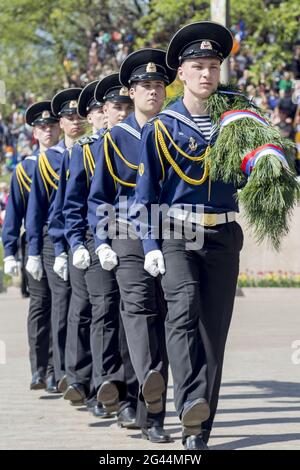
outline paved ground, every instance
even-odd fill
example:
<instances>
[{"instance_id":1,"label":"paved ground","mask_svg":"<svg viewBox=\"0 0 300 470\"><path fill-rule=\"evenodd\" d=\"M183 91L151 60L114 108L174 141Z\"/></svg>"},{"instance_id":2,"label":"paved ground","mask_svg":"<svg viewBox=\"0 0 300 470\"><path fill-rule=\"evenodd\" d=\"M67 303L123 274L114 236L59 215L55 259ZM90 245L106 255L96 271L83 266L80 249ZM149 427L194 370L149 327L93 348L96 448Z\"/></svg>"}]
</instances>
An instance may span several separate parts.
<instances>
[{"instance_id":1,"label":"paved ground","mask_svg":"<svg viewBox=\"0 0 300 470\"><path fill-rule=\"evenodd\" d=\"M300 449L300 289L243 289L244 296L236 298L234 317L228 342L219 410L210 444L212 449ZM0 350L6 345L6 364L2 364L5 358L0 355L0 449L155 449L155 445L140 439L139 431L125 431L118 428L114 420L96 420L82 408L75 409L59 397L29 390L30 373L27 356L26 323L27 300L20 299L18 289L10 288L7 294L0 294ZM172 391L170 386L166 427L175 440L165 449L181 449L179 423L174 410L172 399ZM297 340L299 352L292 348L292 343ZM292 361L293 352L295 357L297 364Z\"/></svg>"}]
</instances>

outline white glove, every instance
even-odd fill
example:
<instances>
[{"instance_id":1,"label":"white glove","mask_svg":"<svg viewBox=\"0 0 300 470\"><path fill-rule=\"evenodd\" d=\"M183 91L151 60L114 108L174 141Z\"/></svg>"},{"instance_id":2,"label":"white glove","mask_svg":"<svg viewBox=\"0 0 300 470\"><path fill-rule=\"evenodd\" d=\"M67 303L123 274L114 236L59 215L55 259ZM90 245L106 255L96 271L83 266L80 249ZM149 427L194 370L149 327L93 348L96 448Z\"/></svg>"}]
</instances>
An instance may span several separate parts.
<instances>
[{"instance_id":1,"label":"white glove","mask_svg":"<svg viewBox=\"0 0 300 470\"><path fill-rule=\"evenodd\" d=\"M4 258L4 272L6 275L13 276L18 276L19 272L18 266L18 262L16 261L15 257L11 255Z\"/></svg>"},{"instance_id":2,"label":"white glove","mask_svg":"<svg viewBox=\"0 0 300 470\"><path fill-rule=\"evenodd\" d=\"M148 252L145 257L144 268L151 276L156 277L160 274L162 275L165 274L165 267L164 258L162 252L159 250L153 250L149 252Z\"/></svg>"},{"instance_id":3,"label":"white glove","mask_svg":"<svg viewBox=\"0 0 300 470\"><path fill-rule=\"evenodd\" d=\"M117 255L111 248L108 244L102 244L97 248L96 253L97 254L102 268L109 271L113 269L118 263L118 259Z\"/></svg>"},{"instance_id":4,"label":"white glove","mask_svg":"<svg viewBox=\"0 0 300 470\"><path fill-rule=\"evenodd\" d=\"M59 277L65 281L69 280L68 279L68 257L67 253L63 252L59 256L55 257L55 261L53 266L53 270Z\"/></svg>"},{"instance_id":5,"label":"white glove","mask_svg":"<svg viewBox=\"0 0 300 470\"><path fill-rule=\"evenodd\" d=\"M43 267L40 254L36 256L28 256L28 259L26 265L26 269L31 275L35 280L40 281L43 275Z\"/></svg>"},{"instance_id":6,"label":"white glove","mask_svg":"<svg viewBox=\"0 0 300 470\"><path fill-rule=\"evenodd\" d=\"M73 254L73 265L77 268L82 270L87 269L90 265L90 256L88 250L82 245L77 248L76 249Z\"/></svg>"}]
</instances>

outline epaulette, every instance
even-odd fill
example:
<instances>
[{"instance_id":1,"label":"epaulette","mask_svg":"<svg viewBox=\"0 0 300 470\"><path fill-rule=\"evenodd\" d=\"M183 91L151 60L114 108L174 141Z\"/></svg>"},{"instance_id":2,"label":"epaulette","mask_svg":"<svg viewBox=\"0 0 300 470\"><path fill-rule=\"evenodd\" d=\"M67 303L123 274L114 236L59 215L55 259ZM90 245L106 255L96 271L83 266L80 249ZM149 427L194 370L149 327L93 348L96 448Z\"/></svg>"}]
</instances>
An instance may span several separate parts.
<instances>
[{"instance_id":1,"label":"epaulette","mask_svg":"<svg viewBox=\"0 0 300 470\"><path fill-rule=\"evenodd\" d=\"M91 144L92 143L99 138L99 136L94 134L89 136L84 136L79 139L76 143L82 146L87 144Z\"/></svg>"},{"instance_id":2,"label":"epaulette","mask_svg":"<svg viewBox=\"0 0 300 470\"><path fill-rule=\"evenodd\" d=\"M31 160L36 161L37 160L37 156L35 155L30 155L26 157L25 157L24 161L27 160Z\"/></svg>"},{"instance_id":3,"label":"epaulette","mask_svg":"<svg viewBox=\"0 0 300 470\"><path fill-rule=\"evenodd\" d=\"M48 150L53 151L55 151L59 153L63 154L65 150L66 149L61 146L57 144L57 145L51 147L44 152L48 152Z\"/></svg>"}]
</instances>

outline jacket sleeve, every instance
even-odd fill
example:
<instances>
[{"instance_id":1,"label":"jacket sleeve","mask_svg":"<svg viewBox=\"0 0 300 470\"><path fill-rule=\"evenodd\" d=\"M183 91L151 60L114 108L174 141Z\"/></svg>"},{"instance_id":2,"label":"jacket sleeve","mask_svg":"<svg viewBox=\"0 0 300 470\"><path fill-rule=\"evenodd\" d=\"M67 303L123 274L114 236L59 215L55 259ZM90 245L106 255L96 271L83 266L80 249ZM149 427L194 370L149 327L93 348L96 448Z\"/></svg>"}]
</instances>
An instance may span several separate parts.
<instances>
[{"instance_id":1,"label":"jacket sleeve","mask_svg":"<svg viewBox=\"0 0 300 470\"><path fill-rule=\"evenodd\" d=\"M54 204L53 209L49 223L48 232L51 239L54 245L55 256L58 256L62 253L67 251L67 243L64 235L65 221L64 222L63 207L64 201L67 182L67 174L69 162L69 153L67 149L63 155L60 169L59 174L60 176L58 186L53 204Z\"/></svg>"},{"instance_id":2,"label":"jacket sleeve","mask_svg":"<svg viewBox=\"0 0 300 470\"><path fill-rule=\"evenodd\" d=\"M89 175L85 169L83 155L83 147L77 143L72 150L72 157L69 163L69 177L67 183L63 209L63 213L65 222L65 236L73 253L77 247L84 244L87 227L87 202L89 191L89 187L90 183L89 179Z\"/></svg>"},{"instance_id":3,"label":"jacket sleeve","mask_svg":"<svg viewBox=\"0 0 300 470\"><path fill-rule=\"evenodd\" d=\"M161 181L164 175L162 165L156 150L154 128L153 124L146 124L143 129L142 133L141 152L141 156L137 178L134 202L130 209L131 218L136 225L139 224L139 230L142 241L145 254L153 250L160 249L160 244L158 236L159 212L154 210L158 207L160 197L161 187ZM138 220L134 217L138 213Z\"/></svg>"},{"instance_id":4,"label":"jacket sleeve","mask_svg":"<svg viewBox=\"0 0 300 470\"><path fill-rule=\"evenodd\" d=\"M40 255L42 250L43 238L43 228L47 221L49 205L49 189L41 174L38 161L33 175L31 188L28 202L28 206L26 220L26 238L29 244L28 251L28 255Z\"/></svg>"},{"instance_id":5,"label":"jacket sleeve","mask_svg":"<svg viewBox=\"0 0 300 470\"><path fill-rule=\"evenodd\" d=\"M102 141L99 158L97 159L94 176L92 182L88 202L88 222L93 234L95 242L95 248L97 249L102 243L110 243L108 232L108 223L114 219L115 217L113 204L115 199L116 191L115 181L114 180L109 172L105 159L103 141Z\"/></svg>"},{"instance_id":6,"label":"jacket sleeve","mask_svg":"<svg viewBox=\"0 0 300 470\"><path fill-rule=\"evenodd\" d=\"M28 198L28 193L26 188L22 187L22 183L17 178L16 168L13 173L10 186L10 192L6 209L2 233L2 237L5 255L5 256L15 256L18 248L18 241L23 220L25 217Z\"/></svg>"}]
</instances>

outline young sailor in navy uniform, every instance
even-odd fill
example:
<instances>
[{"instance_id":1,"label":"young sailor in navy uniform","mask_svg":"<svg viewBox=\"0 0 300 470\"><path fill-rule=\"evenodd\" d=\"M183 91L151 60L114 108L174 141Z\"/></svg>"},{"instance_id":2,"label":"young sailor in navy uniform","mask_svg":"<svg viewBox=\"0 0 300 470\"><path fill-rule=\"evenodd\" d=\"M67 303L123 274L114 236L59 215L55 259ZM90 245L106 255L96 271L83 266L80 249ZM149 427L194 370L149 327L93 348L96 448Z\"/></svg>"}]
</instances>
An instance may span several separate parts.
<instances>
[{"instance_id":1,"label":"young sailor in navy uniform","mask_svg":"<svg viewBox=\"0 0 300 470\"><path fill-rule=\"evenodd\" d=\"M118 74L113 74L103 79L97 86L97 92L94 98L95 82L87 86L80 95L78 109L80 114L92 122L94 133L90 136L84 137L74 146L71 158L63 212L65 221L65 234L73 253L73 269L77 270L83 277L92 304L91 337L91 348L93 360L93 369L94 385L98 393L98 402L91 397L88 402L88 406L96 416L103 416L106 412L102 410L101 396L109 386L106 382L113 381L118 383L121 405L119 410L115 403L107 403L104 396L104 405L106 410L110 411L118 410L118 423L122 426L130 427L135 424L135 413L137 390L134 373L127 374L130 365L126 359L123 369L119 346L118 334L119 328L119 294L114 274L103 270L95 253L93 238L88 228L87 219L87 200L94 171L99 155L99 150L105 129L99 129L99 119L94 119L97 108L102 103L105 118L108 122L108 126L112 127L126 117L133 107L130 98L120 94L121 87ZM127 396L125 388L122 384L127 378ZM82 323L82 318L78 318L78 322ZM128 374L131 378L129 384Z\"/></svg>"},{"instance_id":2,"label":"young sailor in navy uniform","mask_svg":"<svg viewBox=\"0 0 300 470\"><path fill-rule=\"evenodd\" d=\"M166 335L168 355L174 380L175 405L183 427L183 443L186 449L205 449L217 405L225 344L232 313L239 266L239 255L243 242L242 230L234 220L238 209L235 197L236 188L231 184L210 181L207 155L216 138L216 133L206 109L206 100L216 90L219 83L221 62L229 55L232 45L231 32L224 27L212 22L199 22L184 27L175 34L168 47L167 62L169 66L178 71L178 75L184 86L184 96L160 113L158 117L144 127L139 174L136 191L136 207L143 205L149 210L151 205L159 203L174 207L171 220L171 237L164 237L162 247L154 233L155 223L151 221L150 226L142 233L145 256L145 269L154 276L162 274L162 284L168 305L168 312L166 320ZM185 238L176 236L176 225L183 220L189 221L192 229L198 231L204 238L204 244L189 246ZM200 206L205 212L199 215L195 211ZM182 209L183 204L190 209Z\"/></svg>"},{"instance_id":3,"label":"young sailor in navy uniform","mask_svg":"<svg viewBox=\"0 0 300 470\"><path fill-rule=\"evenodd\" d=\"M26 110L25 119L27 124L33 127L33 133L39 144L39 149L32 155L27 157L18 164L12 176L10 192L2 234L3 243L5 252L4 265L4 272L9 275L17 275L18 265L16 258L18 240L20 236L20 230L26 219L29 195L33 175L39 153L43 152L58 142L60 130L57 117L51 111L51 101L42 101L33 104ZM44 272L39 283L28 273L27 277L30 296L29 310L27 323L28 329L29 352L32 375L30 388L34 390L44 388L50 392L56 391L56 384L54 378L51 341L50 333L51 329L51 294L46 276ZM25 251L25 260L27 251L27 245Z\"/></svg>"},{"instance_id":4,"label":"young sailor in navy uniform","mask_svg":"<svg viewBox=\"0 0 300 470\"><path fill-rule=\"evenodd\" d=\"M171 439L164 431L163 426L165 411L163 397L166 389L167 371L166 355L162 353L164 341L160 336L159 317L160 313L156 296L157 292L155 281L144 269L144 256L140 239L126 239L122 236L109 242L109 234L105 234L105 227L108 221L104 214L106 206L114 207L118 213L118 232L122 232L122 226L127 227L126 205L130 203L133 197L138 165L140 158L140 146L141 130L148 119L156 115L162 107L165 96L165 86L175 79L175 73L166 66L164 51L153 49L143 49L128 56L120 68L120 81L134 102L135 110L129 117L105 134L89 197L89 222L94 234L97 255L104 270L109 271L116 267L116 275L124 308L121 313L131 356L132 363L139 381L141 398L147 407L148 415L140 416L138 423L142 428L142 436L154 442L167 442ZM97 209L102 206L104 210L102 216Z\"/></svg>"},{"instance_id":5,"label":"young sailor in navy uniform","mask_svg":"<svg viewBox=\"0 0 300 470\"><path fill-rule=\"evenodd\" d=\"M73 406L82 406L86 397L89 393L91 384L92 366L92 360L90 348L90 331L91 305L89 301L89 296L86 288L83 274L74 268L69 261L67 253L69 249L64 233L65 223L63 215L63 208L70 160L72 155L73 145L68 151L64 152L61 163L60 172L60 177L49 225L48 232L50 237L54 244L55 258L54 270L58 276L63 277L64 273L63 267L65 262L65 268L69 275L72 292L70 302L67 323L67 334L65 352L65 361L66 379L68 386L64 394L64 398L69 401ZM85 90L84 88L78 97L76 110L79 117L85 122L85 118L79 114L78 109L80 106L80 98ZM79 318L82 318L79 324Z\"/></svg>"},{"instance_id":6,"label":"young sailor in navy uniform","mask_svg":"<svg viewBox=\"0 0 300 470\"><path fill-rule=\"evenodd\" d=\"M58 277L54 269L55 256L53 243L48 234L48 223L51 218L60 175L59 175L63 154L82 133L82 125L77 113L77 100L81 90L80 88L65 89L53 97L51 105L53 114L60 118L60 126L64 133L64 139L54 146L40 154L33 177L30 195L28 203L28 209L26 225L27 238L29 245L26 269L38 282L43 274L43 262L51 292L52 300L51 315L53 346L53 355L55 378L59 383L65 376L65 350L67 319L71 290L69 282ZM60 269L64 278L67 279L67 268L65 264L65 257L61 257ZM61 382L59 386L60 392L66 387L65 383Z\"/></svg>"}]
</instances>

